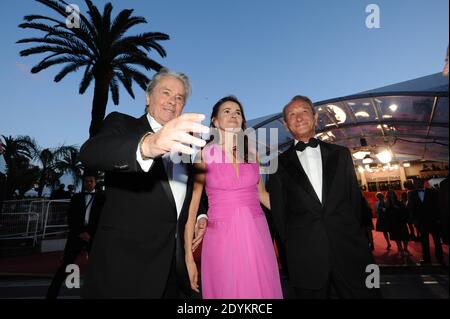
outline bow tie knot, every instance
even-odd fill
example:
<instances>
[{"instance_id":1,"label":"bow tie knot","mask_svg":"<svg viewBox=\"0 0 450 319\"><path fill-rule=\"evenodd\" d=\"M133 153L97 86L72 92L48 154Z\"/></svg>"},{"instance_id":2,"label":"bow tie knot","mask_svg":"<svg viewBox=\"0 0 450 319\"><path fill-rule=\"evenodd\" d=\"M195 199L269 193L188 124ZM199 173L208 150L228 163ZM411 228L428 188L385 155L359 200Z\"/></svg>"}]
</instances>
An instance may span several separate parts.
<instances>
[{"instance_id":1,"label":"bow tie knot","mask_svg":"<svg viewBox=\"0 0 450 319\"><path fill-rule=\"evenodd\" d=\"M303 141L299 141L295 146L295 148L296 150L301 152L305 150L308 147L316 148L319 144L318 140L315 138L310 138L308 142L309 143L304 143Z\"/></svg>"}]
</instances>

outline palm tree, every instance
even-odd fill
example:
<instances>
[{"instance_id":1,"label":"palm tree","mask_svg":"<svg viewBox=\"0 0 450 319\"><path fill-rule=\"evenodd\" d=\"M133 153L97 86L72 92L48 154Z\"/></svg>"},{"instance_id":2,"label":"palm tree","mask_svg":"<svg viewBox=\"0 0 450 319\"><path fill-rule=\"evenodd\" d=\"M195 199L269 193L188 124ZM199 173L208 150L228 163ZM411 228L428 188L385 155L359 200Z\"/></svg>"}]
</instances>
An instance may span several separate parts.
<instances>
[{"instance_id":1,"label":"palm tree","mask_svg":"<svg viewBox=\"0 0 450 319\"><path fill-rule=\"evenodd\" d=\"M0 144L0 148L6 164L6 173L5 198L10 200L17 189L20 196L33 187L34 183L39 179L39 170L37 167L30 165L30 161L33 159L38 148L35 141L28 136L8 137L2 135L3 140Z\"/></svg>"},{"instance_id":2,"label":"palm tree","mask_svg":"<svg viewBox=\"0 0 450 319\"><path fill-rule=\"evenodd\" d=\"M7 166L12 164L12 159L20 157L30 160L34 157L34 155L37 149L37 145L35 141L31 137L27 136L19 136L15 137L2 135L3 142L0 141L0 149L2 149L1 155L3 155L5 162Z\"/></svg>"},{"instance_id":3,"label":"palm tree","mask_svg":"<svg viewBox=\"0 0 450 319\"><path fill-rule=\"evenodd\" d=\"M60 171L67 174L71 175L75 188L79 185L82 180L83 172L84 170L79 157L79 151L76 147L72 146L66 146L62 156L56 163L56 168Z\"/></svg>"},{"instance_id":4,"label":"palm tree","mask_svg":"<svg viewBox=\"0 0 450 319\"><path fill-rule=\"evenodd\" d=\"M36 153L35 157L35 161L39 164L40 168L40 176L38 182L38 187L37 191L40 198L45 186L53 188L59 184L59 179L64 175L64 170L60 169L60 163L61 159L67 156L72 147L65 146L61 146L53 149L47 148L43 149L39 149Z\"/></svg>"},{"instance_id":5,"label":"palm tree","mask_svg":"<svg viewBox=\"0 0 450 319\"><path fill-rule=\"evenodd\" d=\"M133 80L144 90L149 79L132 65L143 67L147 70L160 70L161 65L147 56L148 52L154 50L162 57L166 56L165 49L156 41L169 40L169 35L158 32L148 32L132 36L123 36L131 27L146 22L145 18L132 15L132 9L122 11L112 20L111 13L113 8L110 2L106 4L102 15L90 0L85 0L88 10L86 16L80 13L78 28L72 28L64 23L70 14L66 12L67 3L62 0L35 0L52 9L65 19L62 21L42 15L29 15L24 17L25 22L18 27L40 30L46 32L45 36L38 38L28 38L17 41L17 43L37 43L38 45L20 52L21 56L44 53L50 54L31 69L31 73L37 73L51 66L65 63L65 67L55 76L54 81L59 82L68 74L84 67L84 73L79 88L79 93L83 94L94 79L94 92L89 133L91 137L98 132L104 118L110 89L114 104L119 105L119 83L121 83L132 98L135 98L132 86Z\"/></svg>"}]
</instances>

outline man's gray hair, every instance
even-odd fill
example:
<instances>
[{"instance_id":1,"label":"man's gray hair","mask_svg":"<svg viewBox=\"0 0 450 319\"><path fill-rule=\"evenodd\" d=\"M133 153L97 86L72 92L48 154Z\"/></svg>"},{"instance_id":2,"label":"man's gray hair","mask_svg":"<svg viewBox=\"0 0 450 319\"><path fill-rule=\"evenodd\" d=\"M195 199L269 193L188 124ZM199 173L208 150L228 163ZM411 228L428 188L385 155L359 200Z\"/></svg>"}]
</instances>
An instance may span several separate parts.
<instances>
[{"instance_id":1,"label":"man's gray hair","mask_svg":"<svg viewBox=\"0 0 450 319\"><path fill-rule=\"evenodd\" d=\"M162 78L168 76L174 77L175 78L179 80L183 83L185 90L185 102L191 93L191 85L189 79L185 74L177 72L172 71L166 68L162 68L159 72L156 73L147 85L146 91L146 95L149 96Z\"/></svg>"},{"instance_id":2,"label":"man's gray hair","mask_svg":"<svg viewBox=\"0 0 450 319\"><path fill-rule=\"evenodd\" d=\"M308 103L310 106L313 114L314 116L316 112L313 104L310 98L300 95L296 95L285 105L282 112L283 114L283 118L285 121L287 120L286 111L290 104L295 101L302 101Z\"/></svg>"}]
</instances>

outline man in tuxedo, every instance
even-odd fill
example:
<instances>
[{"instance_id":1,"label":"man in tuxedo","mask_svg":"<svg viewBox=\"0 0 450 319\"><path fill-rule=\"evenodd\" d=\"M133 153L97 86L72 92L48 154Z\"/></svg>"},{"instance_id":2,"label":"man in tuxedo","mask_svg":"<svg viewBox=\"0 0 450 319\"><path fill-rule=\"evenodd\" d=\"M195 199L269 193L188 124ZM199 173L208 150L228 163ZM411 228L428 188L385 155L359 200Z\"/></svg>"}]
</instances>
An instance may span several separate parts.
<instances>
[{"instance_id":1,"label":"man in tuxedo","mask_svg":"<svg viewBox=\"0 0 450 319\"><path fill-rule=\"evenodd\" d=\"M81 160L86 167L105 171L105 192L106 200L100 221L97 235L87 269L83 296L87 298L177 298L191 293L184 256L184 227L187 220L193 185L191 170L192 166L189 162L190 156L194 151L191 145L201 147L205 145L205 141L189 133L205 133L209 131L208 127L198 123L205 118L202 114L181 114L187 98L190 93L190 84L186 75L163 69L152 78L146 90L146 114L137 119L124 114L113 112L106 117L99 133L87 141L81 148ZM183 158L173 158L182 153Z\"/></svg>"},{"instance_id":2,"label":"man in tuxedo","mask_svg":"<svg viewBox=\"0 0 450 319\"><path fill-rule=\"evenodd\" d=\"M373 298L379 296L377 289L366 288L366 266L374 263L367 239L361 226L361 196L350 152L345 148L337 145L325 143L314 138L318 117L309 98L300 95L294 97L283 109L285 126L293 135L294 143L288 150L279 156L277 172L269 177L269 189L272 212L276 227L285 249L290 282L295 298L320 299L333 297L346 298Z\"/></svg>"},{"instance_id":3,"label":"man in tuxedo","mask_svg":"<svg viewBox=\"0 0 450 319\"><path fill-rule=\"evenodd\" d=\"M83 192L76 194L72 197L68 211L68 222L69 232L64 251L62 262L56 273L48 290L47 295L47 299L55 299L58 295L62 284L67 275L66 270L67 265L74 263L77 257L83 250L90 251L97 227L100 213L105 200L103 193L95 191L96 181L96 176L92 173L87 173L83 179Z\"/></svg>"},{"instance_id":4,"label":"man in tuxedo","mask_svg":"<svg viewBox=\"0 0 450 319\"><path fill-rule=\"evenodd\" d=\"M408 192L408 199L407 206L415 220L417 220L417 226L421 236L420 236L422 248L422 256L421 264L430 264L431 262L429 236L431 233L435 247L435 256L439 263L444 263L443 258L443 253L440 234L441 230L441 219L439 205L439 198L437 193L435 190L428 188L424 188L424 183L422 179L414 179L414 189Z\"/></svg>"}]
</instances>

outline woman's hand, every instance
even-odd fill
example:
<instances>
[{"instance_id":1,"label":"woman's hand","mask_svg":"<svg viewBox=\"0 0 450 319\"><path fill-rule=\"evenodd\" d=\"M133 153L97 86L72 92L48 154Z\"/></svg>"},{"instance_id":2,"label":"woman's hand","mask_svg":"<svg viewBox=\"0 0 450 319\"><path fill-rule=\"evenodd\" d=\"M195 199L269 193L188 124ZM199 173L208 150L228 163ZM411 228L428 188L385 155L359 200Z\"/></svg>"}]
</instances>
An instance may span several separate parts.
<instances>
[{"instance_id":1,"label":"woman's hand","mask_svg":"<svg viewBox=\"0 0 450 319\"><path fill-rule=\"evenodd\" d=\"M199 293L198 278L198 272L196 264L194 260L190 260L192 261L186 261L187 271L188 269L189 278L192 291L193 290L198 293Z\"/></svg>"}]
</instances>

